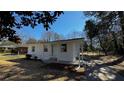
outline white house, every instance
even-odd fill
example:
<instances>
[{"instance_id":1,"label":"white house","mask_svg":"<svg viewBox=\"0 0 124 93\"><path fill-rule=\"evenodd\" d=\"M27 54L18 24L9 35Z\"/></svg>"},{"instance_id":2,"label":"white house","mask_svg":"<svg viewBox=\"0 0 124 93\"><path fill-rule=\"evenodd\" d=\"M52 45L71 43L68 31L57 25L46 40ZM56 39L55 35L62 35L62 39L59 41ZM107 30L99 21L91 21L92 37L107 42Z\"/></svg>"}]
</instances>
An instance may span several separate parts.
<instances>
[{"instance_id":1,"label":"white house","mask_svg":"<svg viewBox=\"0 0 124 93\"><path fill-rule=\"evenodd\" d=\"M83 46L83 38L74 38L76 39L60 40L48 42L46 42L31 44L28 45L28 54L31 54L32 56L32 58L38 57L36 58L43 60L45 62L55 62L59 63L72 64L77 64L79 63L80 53L82 52Z\"/></svg>"}]
</instances>

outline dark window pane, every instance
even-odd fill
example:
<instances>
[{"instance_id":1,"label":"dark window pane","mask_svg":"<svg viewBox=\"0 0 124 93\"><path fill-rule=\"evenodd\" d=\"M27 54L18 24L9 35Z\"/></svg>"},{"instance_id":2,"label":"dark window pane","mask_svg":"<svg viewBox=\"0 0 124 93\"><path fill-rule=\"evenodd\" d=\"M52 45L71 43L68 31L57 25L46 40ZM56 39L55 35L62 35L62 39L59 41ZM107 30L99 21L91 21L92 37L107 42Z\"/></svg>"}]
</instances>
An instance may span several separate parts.
<instances>
[{"instance_id":1,"label":"dark window pane","mask_svg":"<svg viewBox=\"0 0 124 93\"><path fill-rule=\"evenodd\" d=\"M44 52L48 52L48 46L46 45L44 45Z\"/></svg>"},{"instance_id":2,"label":"dark window pane","mask_svg":"<svg viewBox=\"0 0 124 93\"><path fill-rule=\"evenodd\" d=\"M32 52L35 52L35 47L33 46L32 48Z\"/></svg>"},{"instance_id":3,"label":"dark window pane","mask_svg":"<svg viewBox=\"0 0 124 93\"><path fill-rule=\"evenodd\" d=\"M67 52L67 44L61 44L61 52Z\"/></svg>"}]
</instances>

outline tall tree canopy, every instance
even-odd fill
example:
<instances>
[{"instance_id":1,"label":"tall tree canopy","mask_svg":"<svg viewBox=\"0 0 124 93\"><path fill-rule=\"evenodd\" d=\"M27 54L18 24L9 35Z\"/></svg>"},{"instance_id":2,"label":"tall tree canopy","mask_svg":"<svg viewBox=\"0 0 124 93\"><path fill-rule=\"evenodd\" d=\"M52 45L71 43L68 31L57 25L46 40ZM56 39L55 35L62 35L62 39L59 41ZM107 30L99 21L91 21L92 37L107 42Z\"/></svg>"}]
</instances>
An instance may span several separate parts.
<instances>
[{"instance_id":1,"label":"tall tree canopy","mask_svg":"<svg viewBox=\"0 0 124 93\"><path fill-rule=\"evenodd\" d=\"M85 28L84 31L85 31L87 36L90 40L90 46L91 50L93 50L93 46L92 42L93 44L93 39L97 34L96 25L94 21L90 19L91 20L87 20L85 24Z\"/></svg>"},{"instance_id":2,"label":"tall tree canopy","mask_svg":"<svg viewBox=\"0 0 124 93\"><path fill-rule=\"evenodd\" d=\"M116 49L116 51L123 53L124 53L124 12L122 11L90 11L92 12L88 11L90 12L84 12L85 15L93 19L97 25L96 26L98 34L99 32L99 37L101 37L101 36L103 37L98 39L103 39L105 41L108 36L112 36L112 42L114 42L114 46ZM108 46L110 44L109 42Z\"/></svg>"},{"instance_id":3,"label":"tall tree canopy","mask_svg":"<svg viewBox=\"0 0 124 93\"><path fill-rule=\"evenodd\" d=\"M0 12L0 40L5 39L3 38L8 38L8 40L13 41L17 43L21 42L20 41L20 39L16 34L15 28L18 28L19 29L23 27L24 26L31 26L33 29L36 25L37 27L37 24L42 24L45 29L47 30L51 27L49 26L52 25L63 12L59 11L34 11L36 12L32 11L14 11L16 12L12 11L7 11L5 12Z\"/></svg>"}]
</instances>

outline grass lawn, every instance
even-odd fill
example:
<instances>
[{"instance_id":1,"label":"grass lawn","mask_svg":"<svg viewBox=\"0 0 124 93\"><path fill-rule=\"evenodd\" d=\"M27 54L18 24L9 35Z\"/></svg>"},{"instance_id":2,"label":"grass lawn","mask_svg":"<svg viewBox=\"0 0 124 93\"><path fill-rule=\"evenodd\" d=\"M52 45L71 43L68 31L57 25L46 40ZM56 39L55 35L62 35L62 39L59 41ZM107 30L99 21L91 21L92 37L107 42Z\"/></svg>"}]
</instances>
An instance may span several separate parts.
<instances>
[{"instance_id":1,"label":"grass lawn","mask_svg":"<svg viewBox=\"0 0 124 93\"><path fill-rule=\"evenodd\" d=\"M29 81L32 80L30 81L34 80L32 81L41 80L53 80L51 81L56 80L54 81L59 80L59 81L70 80L80 80L82 78L82 80L85 80L85 78L83 78L82 77L84 71L84 69L80 69L77 73L74 69L75 67L70 65L70 66L65 65L53 64L44 64L43 62L34 60L29 60L25 59L25 55L14 55L4 54L0 54L0 80L18 80L16 81L23 80Z\"/></svg>"},{"instance_id":2,"label":"grass lawn","mask_svg":"<svg viewBox=\"0 0 124 93\"><path fill-rule=\"evenodd\" d=\"M0 53L0 60L10 60L14 59L25 58L25 55L12 55L9 53Z\"/></svg>"},{"instance_id":3,"label":"grass lawn","mask_svg":"<svg viewBox=\"0 0 124 93\"><path fill-rule=\"evenodd\" d=\"M77 80L90 80L86 77L89 75L86 75L85 70L82 66L78 71L75 70L75 66L71 65L57 64L46 64L40 61L33 60L29 60L25 59L25 55L12 55L3 53L1 54L0 55L0 80L9 80L20 81L24 80L29 81L41 81L45 80L50 81L60 81ZM101 68L104 67L110 67L116 71L116 73L117 73L124 77L124 73L123 75L124 69L124 60L123 56L121 59L119 56L115 56L109 55L110 56L98 55L91 54L89 55L85 55L85 57L87 57L89 61L88 62L96 60L101 60L102 62L102 64L100 64ZM105 77L103 73L100 72L100 75L99 72L96 74L98 74L103 77ZM93 73L95 72L91 70L91 73ZM95 70L99 71L99 69L95 69ZM104 79L99 79L102 80L106 80Z\"/></svg>"},{"instance_id":4,"label":"grass lawn","mask_svg":"<svg viewBox=\"0 0 124 93\"><path fill-rule=\"evenodd\" d=\"M108 67L112 69L114 73L113 74L114 75L116 76L114 77L119 78L115 75L120 75L120 76L124 77L124 56L123 55L119 56L121 55L111 55L105 56L104 54L100 55L97 53L84 53L84 55L87 59L88 58L89 61L97 60L97 63L100 59L101 63L99 66L101 66L101 68L106 67L104 68ZM124 78L122 79L123 81L124 79ZM112 73L110 74L112 75ZM102 74L103 76L103 73Z\"/></svg>"}]
</instances>

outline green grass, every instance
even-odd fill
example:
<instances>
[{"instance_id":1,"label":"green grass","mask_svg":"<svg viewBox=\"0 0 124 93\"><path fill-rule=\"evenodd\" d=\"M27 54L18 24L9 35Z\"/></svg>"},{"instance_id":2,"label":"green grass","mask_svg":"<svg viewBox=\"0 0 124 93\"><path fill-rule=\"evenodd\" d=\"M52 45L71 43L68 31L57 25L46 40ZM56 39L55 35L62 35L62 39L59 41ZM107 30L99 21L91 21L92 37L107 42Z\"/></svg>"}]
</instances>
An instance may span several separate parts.
<instances>
[{"instance_id":1,"label":"green grass","mask_svg":"<svg viewBox=\"0 0 124 93\"><path fill-rule=\"evenodd\" d=\"M12 55L9 53L0 53L0 60L11 60L21 58L25 58L25 55Z\"/></svg>"}]
</instances>

